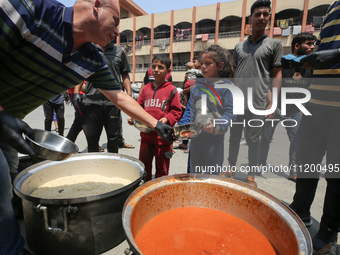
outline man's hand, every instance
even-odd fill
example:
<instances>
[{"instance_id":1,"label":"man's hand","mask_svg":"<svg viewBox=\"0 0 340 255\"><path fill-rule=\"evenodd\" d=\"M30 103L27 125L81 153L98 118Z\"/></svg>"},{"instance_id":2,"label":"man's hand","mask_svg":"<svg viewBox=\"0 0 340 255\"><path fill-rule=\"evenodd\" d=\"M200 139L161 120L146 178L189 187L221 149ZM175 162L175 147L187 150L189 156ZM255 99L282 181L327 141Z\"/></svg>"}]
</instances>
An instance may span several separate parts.
<instances>
[{"instance_id":1,"label":"man's hand","mask_svg":"<svg viewBox=\"0 0 340 255\"><path fill-rule=\"evenodd\" d=\"M276 113L276 111L274 111L274 112L270 114L265 116L265 119L273 119ZM269 110L272 106L271 102L266 108L266 110Z\"/></svg>"},{"instance_id":2,"label":"man's hand","mask_svg":"<svg viewBox=\"0 0 340 255\"><path fill-rule=\"evenodd\" d=\"M303 65L309 66L315 69L322 69L327 68L332 65L338 63L340 63L340 49L331 49L333 50L328 50L320 51L313 53L301 59L301 63L305 64Z\"/></svg>"},{"instance_id":3,"label":"man's hand","mask_svg":"<svg viewBox=\"0 0 340 255\"><path fill-rule=\"evenodd\" d=\"M133 117L132 119L131 117L127 119L128 124L130 125L134 125Z\"/></svg>"},{"instance_id":4,"label":"man's hand","mask_svg":"<svg viewBox=\"0 0 340 255\"><path fill-rule=\"evenodd\" d=\"M158 121L156 126L155 129L160 137L169 141L174 141L175 139L173 137L173 128L168 125L163 123L159 121Z\"/></svg>"},{"instance_id":5,"label":"man's hand","mask_svg":"<svg viewBox=\"0 0 340 255\"><path fill-rule=\"evenodd\" d=\"M80 94L78 93L74 93L73 100L73 104L75 108L79 108L79 104L81 104L83 99L82 98Z\"/></svg>"},{"instance_id":6,"label":"man's hand","mask_svg":"<svg viewBox=\"0 0 340 255\"><path fill-rule=\"evenodd\" d=\"M36 154L26 141L22 138L22 133L25 133L29 138L34 138L34 134L33 131L26 123L19 119L13 117L3 110L4 111L0 111L0 141L8 144L12 147L19 152L23 154L27 154L32 157L36 157Z\"/></svg>"},{"instance_id":7,"label":"man's hand","mask_svg":"<svg viewBox=\"0 0 340 255\"><path fill-rule=\"evenodd\" d=\"M209 133L212 134L214 134L215 129L212 122L211 121L207 121L205 124L207 125L204 126L204 130Z\"/></svg>"}]
</instances>

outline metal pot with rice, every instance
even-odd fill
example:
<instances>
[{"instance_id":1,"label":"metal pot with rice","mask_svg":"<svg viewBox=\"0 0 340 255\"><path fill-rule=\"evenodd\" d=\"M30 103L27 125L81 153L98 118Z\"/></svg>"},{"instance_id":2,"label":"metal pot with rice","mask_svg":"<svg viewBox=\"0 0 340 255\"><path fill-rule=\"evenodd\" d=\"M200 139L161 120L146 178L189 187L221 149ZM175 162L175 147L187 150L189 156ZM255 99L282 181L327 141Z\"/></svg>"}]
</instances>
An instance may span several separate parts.
<instances>
[{"instance_id":1,"label":"metal pot with rice","mask_svg":"<svg viewBox=\"0 0 340 255\"><path fill-rule=\"evenodd\" d=\"M71 255L78 254L87 255L100 254L116 246L125 239L122 223L122 209L125 201L132 191L142 184L145 175L143 163L135 158L119 154L105 153L84 153L74 155L63 161L46 161L30 166L19 174L14 181L15 192L22 200L27 243L30 249L36 254L61 255Z\"/></svg>"}]
</instances>

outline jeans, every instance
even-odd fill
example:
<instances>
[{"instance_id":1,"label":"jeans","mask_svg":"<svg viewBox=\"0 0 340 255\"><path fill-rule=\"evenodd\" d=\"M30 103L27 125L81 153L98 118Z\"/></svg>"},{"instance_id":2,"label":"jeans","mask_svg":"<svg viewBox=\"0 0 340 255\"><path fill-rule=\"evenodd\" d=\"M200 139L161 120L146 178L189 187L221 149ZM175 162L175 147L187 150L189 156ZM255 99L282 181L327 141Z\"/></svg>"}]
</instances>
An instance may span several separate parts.
<instances>
[{"instance_id":1,"label":"jeans","mask_svg":"<svg viewBox=\"0 0 340 255\"><path fill-rule=\"evenodd\" d=\"M245 126L245 131L246 139L248 146L248 154L249 166L257 166L258 161L260 140L261 131L262 127L252 127L248 125L248 121L254 119L263 120L263 116L259 116L252 113L249 110L245 110L245 114L237 116L237 118L233 125L230 129L229 151L229 155L228 160L230 166L236 166L237 159L239 151L240 143L244 126ZM253 176L256 174L250 171L248 174ZM251 124L254 126L260 124L255 122ZM238 124L234 124L235 122Z\"/></svg>"},{"instance_id":2,"label":"jeans","mask_svg":"<svg viewBox=\"0 0 340 255\"><path fill-rule=\"evenodd\" d=\"M296 163L297 144L298 144L297 138L297 134L302 115L299 111L297 113L286 115L285 122L287 134L290 142L289 155L289 165L290 169L295 169ZM270 144L272 140L276 127L279 122L277 121L266 121L262 129L260 145L260 151L258 165L267 165L267 160ZM278 119L275 115L274 119ZM294 128L293 126L297 123L297 124ZM288 120L292 118L292 121Z\"/></svg>"},{"instance_id":3,"label":"jeans","mask_svg":"<svg viewBox=\"0 0 340 255\"><path fill-rule=\"evenodd\" d=\"M13 195L12 184L10 176L10 169L14 170L17 166L14 165L18 158L17 156L17 152L7 145L0 144L0 255L13 255L20 254L24 246L24 240L20 233L20 229L15 217L11 201Z\"/></svg>"},{"instance_id":4,"label":"jeans","mask_svg":"<svg viewBox=\"0 0 340 255\"><path fill-rule=\"evenodd\" d=\"M310 215L310 208L313 201L317 187L319 175L319 171L310 172L311 169L321 163L324 156L326 155L326 165L327 169L325 175L327 185L323 208L323 214L321 219L321 223L336 231L340 231L340 175L339 171L340 163L340 109L318 107L314 105L308 104L307 107L308 111L311 112L312 116L303 116L298 133L298 141L297 162L299 166L297 173L296 189L291 208L300 215Z\"/></svg>"}]
</instances>

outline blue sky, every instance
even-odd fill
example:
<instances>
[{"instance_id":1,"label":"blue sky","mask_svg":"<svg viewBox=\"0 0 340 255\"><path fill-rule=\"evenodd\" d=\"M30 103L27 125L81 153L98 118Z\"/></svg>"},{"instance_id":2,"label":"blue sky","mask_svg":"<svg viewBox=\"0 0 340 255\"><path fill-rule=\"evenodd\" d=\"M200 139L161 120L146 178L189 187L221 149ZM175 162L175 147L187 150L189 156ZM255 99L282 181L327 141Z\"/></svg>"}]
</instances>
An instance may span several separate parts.
<instances>
[{"instance_id":1,"label":"blue sky","mask_svg":"<svg viewBox=\"0 0 340 255\"><path fill-rule=\"evenodd\" d=\"M138 5L145 11L149 14L154 13L166 12L167 11L181 9L189 8L193 6L201 6L206 5L215 4L220 1L214 0L172 0L168 2L167 0L159 0L161 1L155 0L134 0L134 2ZM75 0L58 0L66 6L71 6L74 4ZM222 0L219 2L227 2L232 0Z\"/></svg>"}]
</instances>

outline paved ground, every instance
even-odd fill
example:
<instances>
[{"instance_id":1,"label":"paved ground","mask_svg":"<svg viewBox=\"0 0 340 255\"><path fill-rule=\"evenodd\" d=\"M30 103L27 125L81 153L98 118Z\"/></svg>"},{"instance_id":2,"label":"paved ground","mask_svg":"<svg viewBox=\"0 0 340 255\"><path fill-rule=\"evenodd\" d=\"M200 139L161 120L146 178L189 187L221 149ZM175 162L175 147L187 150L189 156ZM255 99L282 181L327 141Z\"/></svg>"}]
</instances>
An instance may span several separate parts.
<instances>
[{"instance_id":1,"label":"paved ground","mask_svg":"<svg viewBox=\"0 0 340 255\"><path fill-rule=\"evenodd\" d=\"M295 190L295 184L287 179L287 174L279 173L275 174L271 173L267 173L262 176L256 178L258 187L288 204L290 204ZM288 154L289 142L284 128L278 125L271 147L267 163L271 165L284 166L288 163ZM321 177L315 199L311 209L314 224L308 230L313 238L318 229L320 220L322 213L323 201L325 192L326 182L323 177ZM139 131L132 126L129 126L126 121L127 116L123 114L123 123L124 137L127 143L135 146L135 149L121 149L118 153L132 156L138 158L139 146ZM170 168L170 174L185 173L186 169L188 155L181 150L177 150L171 159ZM44 129L44 117L42 107L39 107L24 119L32 128ZM65 106L65 137L74 119L74 111L72 106ZM125 241L118 246L103 254L108 255L123 255L125 248L128 248L128 243ZM247 164L247 146L243 144L240 148L238 167ZM81 152L87 152L87 146L84 134L80 133L76 141ZM106 150L106 136L104 131L99 142L101 146ZM244 182L246 175L242 173L237 173L235 178ZM225 150L228 151L228 142L225 142ZM25 225L21 221L22 231ZM229 139L227 134L226 141Z\"/></svg>"}]
</instances>

